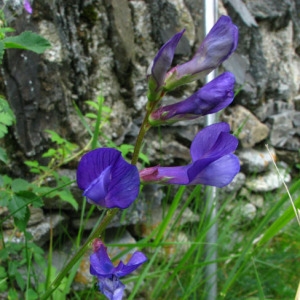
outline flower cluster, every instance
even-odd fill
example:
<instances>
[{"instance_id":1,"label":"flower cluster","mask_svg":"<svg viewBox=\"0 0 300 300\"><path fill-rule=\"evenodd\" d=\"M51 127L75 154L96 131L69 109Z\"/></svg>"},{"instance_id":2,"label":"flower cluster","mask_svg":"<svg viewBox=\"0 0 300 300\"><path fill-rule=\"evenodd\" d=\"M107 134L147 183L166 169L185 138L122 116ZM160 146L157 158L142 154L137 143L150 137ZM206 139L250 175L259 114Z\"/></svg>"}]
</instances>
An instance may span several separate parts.
<instances>
[{"instance_id":1,"label":"flower cluster","mask_svg":"<svg viewBox=\"0 0 300 300\"><path fill-rule=\"evenodd\" d=\"M192 59L183 64L171 67L177 45L184 34L184 30L176 34L161 47L147 71L148 87L148 97L147 112L138 137L131 165L126 161L118 150L110 148L104 148L96 149L84 155L79 164L77 172L77 179L78 185L89 203L108 208L119 208L124 209L130 206L138 196L140 184L153 183L187 185L201 184L222 187L228 185L240 170L240 165L237 156L233 154L238 144L237 138L230 134L229 124L221 122L208 126L200 131L195 137L190 147L191 161L187 166L154 166L139 171L135 165L137 157L144 135L151 126L170 124L182 120L188 120L209 114L217 112L226 107L233 101L235 79L233 73L225 72L198 90L185 100L170 105L160 106L164 95L179 86L198 79L215 69L236 50L238 39L238 29L227 15L221 17L205 38ZM106 247L100 242L94 249L90 259L91 265L90 271L92 275L97 276L100 290L108 299L122 299L124 287L119 278L130 273L147 260L143 252L135 252L127 264L120 262L117 267L114 267L107 253Z\"/></svg>"}]
</instances>

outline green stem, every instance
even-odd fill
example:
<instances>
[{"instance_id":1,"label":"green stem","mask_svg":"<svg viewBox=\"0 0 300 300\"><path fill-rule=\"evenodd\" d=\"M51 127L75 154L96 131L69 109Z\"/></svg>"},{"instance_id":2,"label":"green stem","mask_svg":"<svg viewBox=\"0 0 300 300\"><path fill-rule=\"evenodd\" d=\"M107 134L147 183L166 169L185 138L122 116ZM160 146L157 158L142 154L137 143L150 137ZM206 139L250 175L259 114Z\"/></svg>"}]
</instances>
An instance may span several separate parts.
<instances>
[{"instance_id":1,"label":"green stem","mask_svg":"<svg viewBox=\"0 0 300 300\"><path fill-rule=\"evenodd\" d=\"M139 154L142 146L143 139L146 133L150 128L151 126L149 123L148 119L151 113L155 107L157 103L158 102L149 102L149 106L147 108L146 114L145 116L138 135L134 149L134 151L131 162L132 165L136 165L138 161Z\"/></svg>"},{"instance_id":2,"label":"green stem","mask_svg":"<svg viewBox=\"0 0 300 300\"><path fill-rule=\"evenodd\" d=\"M43 295L41 296L40 300L46 300L59 286L61 282L66 275L85 253L93 240L100 236L110 222L120 209L117 208L107 210L107 214L97 228L93 231L89 237L79 250L74 255L64 268L60 272ZM140 129L136 142L131 163L132 165L136 165L138 161L139 154L142 146L143 139L146 133L151 126L148 121L149 116L155 107L158 102L150 102L149 106L147 107L147 111Z\"/></svg>"},{"instance_id":3,"label":"green stem","mask_svg":"<svg viewBox=\"0 0 300 300\"><path fill-rule=\"evenodd\" d=\"M86 241L78 251L61 271L46 291L41 297L40 300L46 300L58 287L63 279L71 269L77 262L85 253L93 240L101 235L101 234L117 213L120 210L116 208L114 209L108 210L106 215L95 231L92 232L92 233Z\"/></svg>"}]
</instances>

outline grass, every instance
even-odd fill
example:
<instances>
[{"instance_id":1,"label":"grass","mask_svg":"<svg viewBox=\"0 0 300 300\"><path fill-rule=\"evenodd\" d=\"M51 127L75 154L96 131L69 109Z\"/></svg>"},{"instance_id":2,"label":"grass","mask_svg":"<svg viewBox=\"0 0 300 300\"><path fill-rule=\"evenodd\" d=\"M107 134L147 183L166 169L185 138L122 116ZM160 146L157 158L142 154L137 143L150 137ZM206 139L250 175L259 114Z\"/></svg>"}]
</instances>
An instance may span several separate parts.
<instances>
[{"instance_id":1,"label":"grass","mask_svg":"<svg viewBox=\"0 0 300 300\"><path fill-rule=\"evenodd\" d=\"M139 226L117 229L115 234L121 233L127 228L137 239L137 244L111 244L110 247L116 247L123 250L115 259L136 247L146 253L149 259L136 273L122 280L128 287L126 299L167 299L198 300L207 299L207 285L206 270L209 265L217 262L218 294L217 299L294 299L298 288L300 268L299 263L300 235L299 226L295 218L295 210L289 202L289 196L285 191L279 190L274 193L264 193L264 206L253 220L246 220L241 213L241 206L246 203L242 195L229 195L225 200L223 193L218 200L218 208L216 216L210 217L209 204L205 201L203 187L168 186L164 189L165 195L162 201L163 216L146 236L135 230ZM60 236L53 238L52 233L48 248L41 249L30 241L30 236L26 237L24 245L16 245L10 242L5 242L0 231L0 292L7 292L7 299L23 298L27 300L39 299L38 293L42 294L55 278L58 271L53 266L52 258L56 250L63 248L67 244L71 244L70 248L78 249L85 239L84 227L87 221L95 212L95 208L83 201L83 205L77 213L80 217L80 224L78 232L70 232L69 227L63 227ZM72 284L78 268L79 261L51 297L56 300L71 299L106 299L97 290L97 285L87 285L86 289L78 291L73 288ZM91 134L90 148L99 147L98 140L101 132L90 127L77 107L85 129ZM42 206L41 198L24 192L28 200L18 206L12 215L23 210L28 205L40 201ZM215 223L218 227L218 236L216 245L207 245L207 233ZM297 208L300 204L300 197L296 194L300 187L300 180L296 180L289 189ZM100 128L103 109L103 98L100 97L96 104L96 128ZM191 211L198 217L197 221L191 218L182 223L185 214ZM218 256L213 261L207 253L208 248L217 250ZM25 268L27 276L24 280L18 271ZM37 266L44 271L44 277L39 276ZM65 150L62 146L53 154L60 154L59 150ZM99 222L104 215L99 211ZM59 139L60 145L65 145L64 140ZM149 211L148 222L153 217ZM46 190L44 196L51 192ZM126 210L121 217L125 218ZM14 193L21 193L18 189Z\"/></svg>"},{"instance_id":2,"label":"grass","mask_svg":"<svg viewBox=\"0 0 300 300\"><path fill-rule=\"evenodd\" d=\"M232 200L228 199L220 203L216 219L209 222L204 212L206 208L205 202L202 196L201 188L199 186L192 190L182 187L171 187L164 202L171 205L158 227L154 231L151 237L147 237L138 241L137 246L147 253L149 260L135 275L125 279L124 283L131 285L134 284L128 299L206 299L205 282L205 268L214 261L205 258L206 234L213 222L218 221L218 227L219 233L216 247L218 252L217 262L218 266L218 299L294 299L298 287L300 266L297 262L299 261L300 235L299 226L295 219L282 227L273 228L272 235L268 234L263 243L259 243L259 239L291 208L286 206L287 196L280 191L276 196L272 195L271 209L264 216L256 218L250 222L244 222L238 207L241 199L235 198L236 207L231 211L226 210ZM181 215L188 206L200 216L199 221L178 226ZM179 236L182 232L188 237L188 242L174 241L173 236ZM291 188L292 195L296 193L300 184L298 180ZM83 292L73 294L72 299L77 299ZM175 221L173 217L176 209L180 209ZM105 299L99 295L94 298ZM133 245L128 245L130 250ZM271 197L266 197L269 201Z\"/></svg>"},{"instance_id":3,"label":"grass","mask_svg":"<svg viewBox=\"0 0 300 300\"><path fill-rule=\"evenodd\" d=\"M165 192L165 196L163 200L164 214L161 221L147 237L140 236L135 246L143 250L149 258L148 262L132 276L124 278L123 282L130 287L130 292L126 299L183 299L196 300L207 299L205 270L208 265L215 262L210 260L206 255L206 236L209 229L216 221L218 225L218 238L216 246L218 254L216 262L218 266L218 299L294 299L299 281L300 266L298 262L300 258L300 235L299 226L293 214L293 209L288 201L288 195L281 190L274 194L265 194L265 202L268 208L265 214L258 213L257 217L250 221L246 222L240 212L240 205L245 202L243 198L228 196L227 199L219 200L218 211L215 219L209 220L207 216L207 205L203 196L203 190L200 185L193 188L170 186ZM26 244L22 246L23 260L29 275L23 288L26 299L37 299L34 291L42 291L54 278L51 256L54 250L65 244L66 239L71 241L76 249L82 242L84 225L92 213L91 205L83 205L81 213L81 224L77 238L71 235L67 227L63 230L61 235L49 244L49 259L45 282L38 282L40 279L36 273L36 263L32 246L26 239ZM70 274L55 293L52 299L105 299L97 290L96 286L89 286L83 291L74 291L71 285L76 271L75 267ZM197 221L181 223L183 215L188 209L200 217ZM300 186L300 179L290 187L290 193L295 199L295 205L299 207L300 197L296 197ZM110 247L121 247L126 252L133 248L132 244L115 244ZM0 284L8 289L12 281L8 278L1 278ZM14 291L18 290L17 286L13 283ZM6 259L13 259L7 253ZM12 299L15 294L10 291ZM38 284L40 289L35 290Z\"/></svg>"}]
</instances>

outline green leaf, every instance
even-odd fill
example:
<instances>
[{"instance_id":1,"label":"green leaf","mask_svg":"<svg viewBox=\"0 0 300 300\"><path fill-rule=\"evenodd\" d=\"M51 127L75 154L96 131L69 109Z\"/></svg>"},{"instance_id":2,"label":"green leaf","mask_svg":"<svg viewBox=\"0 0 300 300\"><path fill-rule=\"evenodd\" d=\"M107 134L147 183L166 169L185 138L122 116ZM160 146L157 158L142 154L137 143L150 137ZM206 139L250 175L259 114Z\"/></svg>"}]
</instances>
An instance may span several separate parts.
<instances>
[{"instance_id":1,"label":"green leaf","mask_svg":"<svg viewBox=\"0 0 300 300\"><path fill-rule=\"evenodd\" d=\"M0 148L0 161L5 162L3 163L7 164L8 160L7 154L5 150L1 147Z\"/></svg>"},{"instance_id":2,"label":"green leaf","mask_svg":"<svg viewBox=\"0 0 300 300\"><path fill-rule=\"evenodd\" d=\"M42 155L42 157L52 157L56 155L57 151L55 149L51 148L49 150Z\"/></svg>"},{"instance_id":3,"label":"green leaf","mask_svg":"<svg viewBox=\"0 0 300 300\"><path fill-rule=\"evenodd\" d=\"M35 160L33 161L25 161L25 164L30 167L38 167L39 165L39 163Z\"/></svg>"},{"instance_id":4,"label":"green leaf","mask_svg":"<svg viewBox=\"0 0 300 300\"><path fill-rule=\"evenodd\" d=\"M8 277L7 279L7 273L4 267L0 266L0 292L4 292L8 288L7 281Z\"/></svg>"},{"instance_id":5,"label":"green leaf","mask_svg":"<svg viewBox=\"0 0 300 300\"><path fill-rule=\"evenodd\" d=\"M93 113L87 113L86 112L85 117L92 119L97 119L97 115Z\"/></svg>"},{"instance_id":6,"label":"green leaf","mask_svg":"<svg viewBox=\"0 0 300 300\"><path fill-rule=\"evenodd\" d=\"M61 191L56 191L55 194L60 197L63 201L65 201L69 203L73 206L76 211L78 210L78 204L77 202L70 191L66 189Z\"/></svg>"},{"instance_id":7,"label":"green leaf","mask_svg":"<svg viewBox=\"0 0 300 300\"><path fill-rule=\"evenodd\" d=\"M8 126L2 125L0 122L0 138L4 137L7 133L8 132L7 127Z\"/></svg>"},{"instance_id":8,"label":"green leaf","mask_svg":"<svg viewBox=\"0 0 300 300\"><path fill-rule=\"evenodd\" d=\"M26 203L23 198L17 195L13 194L11 197L10 201L8 202L7 206L9 210L14 216L15 217L22 220L23 219L25 218L26 214Z\"/></svg>"},{"instance_id":9,"label":"green leaf","mask_svg":"<svg viewBox=\"0 0 300 300\"><path fill-rule=\"evenodd\" d=\"M20 49L29 50L39 54L43 53L47 48L51 47L51 45L49 41L37 34L30 31L26 31L17 36L10 37L6 37L3 41L5 45L5 48L9 48Z\"/></svg>"},{"instance_id":10,"label":"green leaf","mask_svg":"<svg viewBox=\"0 0 300 300\"><path fill-rule=\"evenodd\" d=\"M8 177L10 176L5 175L3 176L2 177L4 184L5 185L11 185L12 179L13 178Z\"/></svg>"},{"instance_id":11,"label":"green leaf","mask_svg":"<svg viewBox=\"0 0 300 300\"><path fill-rule=\"evenodd\" d=\"M3 261L8 259L11 251L8 251L10 250L6 247L7 248L2 248L0 251L0 260ZM7 244L6 245L7 247Z\"/></svg>"},{"instance_id":12,"label":"green leaf","mask_svg":"<svg viewBox=\"0 0 300 300\"><path fill-rule=\"evenodd\" d=\"M21 290L24 290L26 282L25 284L25 282L21 274L22 273L16 272L15 274L15 278L17 283Z\"/></svg>"},{"instance_id":13,"label":"green leaf","mask_svg":"<svg viewBox=\"0 0 300 300\"><path fill-rule=\"evenodd\" d=\"M15 29L8 27L3 27L5 28L0 28L0 33L7 33L10 32L8 33L13 32L15 31Z\"/></svg>"},{"instance_id":14,"label":"green leaf","mask_svg":"<svg viewBox=\"0 0 300 300\"><path fill-rule=\"evenodd\" d=\"M93 101L89 100L84 102L86 103L97 110L98 112L99 107L98 103L97 103Z\"/></svg>"},{"instance_id":15,"label":"green leaf","mask_svg":"<svg viewBox=\"0 0 300 300\"><path fill-rule=\"evenodd\" d=\"M26 292L26 300L34 300L38 299L38 294L31 288L29 288Z\"/></svg>"},{"instance_id":16,"label":"green leaf","mask_svg":"<svg viewBox=\"0 0 300 300\"><path fill-rule=\"evenodd\" d=\"M5 207L7 206L10 200L10 193L8 191L4 190L2 191L0 191L0 206Z\"/></svg>"},{"instance_id":17,"label":"green leaf","mask_svg":"<svg viewBox=\"0 0 300 300\"><path fill-rule=\"evenodd\" d=\"M0 278L5 278L7 275L7 273L4 267L0 266Z\"/></svg>"},{"instance_id":18,"label":"green leaf","mask_svg":"<svg viewBox=\"0 0 300 300\"><path fill-rule=\"evenodd\" d=\"M30 211L28 207L26 205L25 210L25 215L23 219L21 219L14 217L14 221L15 225L19 228L21 232L24 232L26 230L27 224L29 220L30 216Z\"/></svg>"},{"instance_id":19,"label":"green leaf","mask_svg":"<svg viewBox=\"0 0 300 300\"><path fill-rule=\"evenodd\" d=\"M44 131L50 134L51 141L56 142L58 144L63 144L65 141L66 140L61 137L55 132L51 130L46 130Z\"/></svg>"},{"instance_id":20,"label":"green leaf","mask_svg":"<svg viewBox=\"0 0 300 300\"><path fill-rule=\"evenodd\" d=\"M8 300L14 300L19 298L18 292L14 289L12 287L10 290L9 288L8 296Z\"/></svg>"},{"instance_id":21,"label":"green leaf","mask_svg":"<svg viewBox=\"0 0 300 300\"><path fill-rule=\"evenodd\" d=\"M0 96L0 138L2 138L8 131L7 132L7 127L11 125L15 122L15 117L13 112L10 108L8 103L4 98Z\"/></svg>"},{"instance_id":22,"label":"green leaf","mask_svg":"<svg viewBox=\"0 0 300 300\"><path fill-rule=\"evenodd\" d=\"M27 190L29 186L29 182L23 179L19 178L13 180L11 185L13 192L18 193L16 192L25 191Z\"/></svg>"},{"instance_id":23,"label":"green leaf","mask_svg":"<svg viewBox=\"0 0 300 300\"><path fill-rule=\"evenodd\" d=\"M43 206L43 202L41 198L36 194L34 192L28 191L21 191L17 193L17 196L21 197L27 204L31 204L35 207L39 207ZM30 185L31 188L34 185Z\"/></svg>"}]
</instances>

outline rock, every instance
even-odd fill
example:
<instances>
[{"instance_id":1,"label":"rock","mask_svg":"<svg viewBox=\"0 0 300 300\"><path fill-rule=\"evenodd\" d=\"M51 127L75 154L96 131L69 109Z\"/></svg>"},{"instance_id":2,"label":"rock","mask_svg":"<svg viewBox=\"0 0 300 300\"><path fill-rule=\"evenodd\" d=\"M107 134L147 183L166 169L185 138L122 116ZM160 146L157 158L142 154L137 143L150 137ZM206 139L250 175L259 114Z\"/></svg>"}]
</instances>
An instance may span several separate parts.
<instances>
[{"instance_id":1,"label":"rock","mask_svg":"<svg viewBox=\"0 0 300 300\"><path fill-rule=\"evenodd\" d=\"M300 111L300 95L296 96L293 100L293 101L295 108L296 111Z\"/></svg>"},{"instance_id":2,"label":"rock","mask_svg":"<svg viewBox=\"0 0 300 300\"><path fill-rule=\"evenodd\" d=\"M27 226L32 226L41 222L44 220L44 214L42 209L40 208L33 207L29 207L30 213L30 217L28 221ZM2 224L3 229L12 229L15 227L13 218L9 218L4 222ZM0 216L3 218L7 216L8 214L8 210L9 209L0 207Z\"/></svg>"},{"instance_id":3,"label":"rock","mask_svg":"<svg viewBox=\"0 0 300 300\"><path fill-rule=\"evenodd\" d=\"M286 111L272 116L268 118L268 122L271 128L270 141L273 146L280 149L284 149L292 151L298 151L300 146L300 126L299 128L300 122L300 115L298 112L290 111Z\"/></svg>"},{"instance_id":4,"label":"rock","mask_svg":"<svg viewBox=\"0 0 300 300\"><path fill-rule=\"evenodd\" d=\"M240 17L246 25L248 27L253 27L251 26L257 27L258 25L254 17L249 10L243 1L239 0L224 0L224 4L228 6L229 4L235 12L238 13Z\"/></svg>"},{"instance_id":5,"label":"rock","mask_svg":"<svg viewBox=\"0 0 300 300\"><path fill-rule=\"evenodd\" d=\"M146 237L152 233L154 229L158 227L162 222L164 218L165 211L167 211L165 207L158 206L152 209L152 214L148 216L146 220L142 223L138 224L135 227L139 236ZM172 218L172 219L168 225L168 228L173 228L173 226L178 227L183 225L189 222L196 222L199 220L199 216L195 214L188 208L187 207L181 215L179 220L178 221L177 218L180 213L180 209L176 210ZM177 220L177 223L175 224L173 223Z\"/></svg>"},{"instance_id":6,"label":"rock","mask_svg":"<svg viewBox=\"0 0 300 300\"><path fill-rule=\"evenodd\" d=\"M230 193L234 193L241 189L241 188L244 184L246 179L246 177L244 173L239 172L234 178L232 182L228 185L222 188L221 191L223 192Z\"/></svg>"},{"instance_id":7,"label":"rock","mask_svg":"<svg viewBox=\"0 0 300 300\"><path fill-rule=\"evenodd\" d=\"M241 169L248 174L251 173L260 173L266 171L272 163L272 158L276 161L276 156L275 151L274 149L270 149L270 151L272 156L271 158L270 153L266 150L268 149L263 150L249 149L243 149L239 151L238 152L238 156L241 162Z\"/></svg>"},{"instance_id":8,"label":"rock","mask_svg":"<svg viewBox=\"0 0 300 300\"><path fill-rule=\"evenodd\" d=\"M280 178L275 170L271 170L263 174L258 176L254 178L249 178L247 179L245 184L247 188L254 192L261 193L275 190L282 186L282 182ZM286 170L279 169L280 173L280 176L283 178L284 182L288 182L292 179L291 178L290 174L286 173Z\"/></svg>"},{"instance_id":9,"label":"rock","mask_svg":"<svg viewBox=\"0 0 300 300\"><path fill-rule=\"evenodd\" d=\"M253 220L256 216L256 212L257 210L255 206L251 203L248 203L243 206L242 205L241 211L243 216L248 219L251 220Z\"/></svg>"},{"instance_id":10,"label":"rock","mask_svg":"<svg viewBox=\"0 0 300 300\"><path fill-rule=\"evenodd\" d=\"M131 67L131 63L133 59L135 48L131 46L134 44L134 36L132 24L131 14L128 1L124 0L113 0L111 1L104 1L106 7L111 33L110 33L113 38L109 40L112 50L114 54L114 63L117 73L118 78L122 85L128 84L128 78L130 78Z\"/></svg>"},{"instance_id":11,"label":"rock","mask_svg":"<svg viewBox=\"0 0 300 300\"><path fill-rule=\"evenodd\" d=\"M250 148L267 138L269 133L269 129L266 125L262 123L247 109L240 105L236 105L226 109L224 114L221 116L222 120L229 123L232 131L239 131L238 138L243 148Z\"/></svg>"},{"instance_id":12,"label":"rock","mask_svg":"<svg viewBox=\"0 0 300 300\"><path fill-rule=\"evenodd\" d=\"M288 112L290 113L293 111L294 107L292 103L279 100L269 99L268 100L255 110L255 115L263 122L274 115Z\"/></svg>"},{"instance_id":13,"label":"rock","mask_svg":"<svg viewBox=\"0 0 300 300\"><path fill-rule=\"evenodd\" d=\"M250 202L254 205L255 205L256 208L262 209L264 206L264 197L262 195L258 194L252 194L249 200L250 200Z\"/></svg>"},{"instance_id":14,"label":"rock","mask_svg":"<svg viewBox=\"0 0 300 300\"><path fill-rule=\"evenodd\" d=\"M272 30L277 30L283 27L287 26L287 24L291 18L292 1L288 0L284 0L279 2L270 0L246 0L246 5L249 10L254 17L259 20L269 20L272 25Z\"/></svg>"},{"instance_id":15,"label":"rock","mask_svg":"<svg viewBox=\"0 0 300 300\"><path fill-rule=\"evenodd\" d=\"M32 239L37 245L41 246L49 240L50 236L50 229L52 232L53 236L58 235L60 231L59 227L67 218L62 215L55 214L57 215L49 215L45 217L43 221L39 223L34 226L29 227L25 230L32 235ZM16 243L25 243L25 238L23 233L18 231L6 230L4 233L4 241L6 242L8 241Z\"/></svg>"},{"instance_id":16,"label":"rock","mask_svg":"<svg viewBox=\"0 0 300 300\"><path fill-rule=\"evenodd\" d=\"M249 70L250 64L249 66L249 61L245 56L237 54L238 53L233 53L223 64L224 69L234 74L235 75L236 83L240 85L242 85L246 84L246 75ZM243 89L245 88L243 85Z\"/></svg>"}]
</instances>

